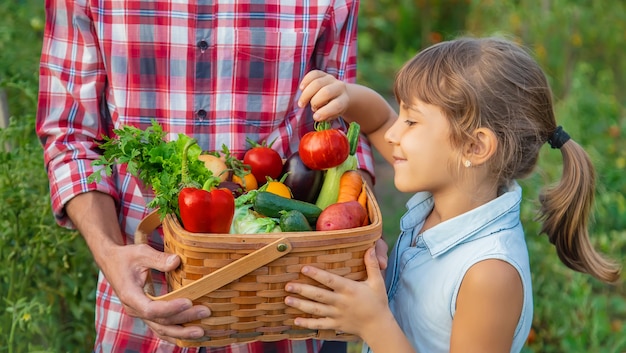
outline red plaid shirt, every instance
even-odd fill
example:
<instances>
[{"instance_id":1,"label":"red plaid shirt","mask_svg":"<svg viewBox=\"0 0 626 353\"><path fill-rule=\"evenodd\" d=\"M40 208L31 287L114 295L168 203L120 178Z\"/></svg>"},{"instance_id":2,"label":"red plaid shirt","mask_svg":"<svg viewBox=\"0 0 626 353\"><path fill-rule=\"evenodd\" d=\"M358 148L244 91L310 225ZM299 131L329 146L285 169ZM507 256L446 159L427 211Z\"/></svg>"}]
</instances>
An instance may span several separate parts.
<instances>
[{"instance_id":1,"label":"red plaid shirt","mask_svg":"<svg viewBox=\"0 0 626 353\"><path fill-rule=\"evenodd\" d=\"M356 0L316 1L269 0L264 1L82 0L46 0L46 27L41 61L37 131L44 146L45 161L50 181L52 209L60 225L72 227L64 212L64 205L77 194L96 190L112 195L119 206L120 222L127 243L132 243L132 236L139 222L149 212L145 205L151 199L122 165L110 177L97 184L85 181L94 171L90 163L98 157L97 141L104 134L111 136L113 128L130 125L146 128L155 118L172 137L182 132L196 138L205 151L220 150L224 143L240 158L247 148L246 137L259 141L274 141L273 147L285 158L298 148L300 137L313 128L312 111L297 108L298 85L303 76L312 69L320 69L348 82L354 82L356 75L356 25L358 4ZM196 351L177 348L158 340L142 322L125 315L121 305L105 278L100 275L97 295L96 328L97 334L96 351ZM314 352L319 344L310 341L295 341L282 344L284 352ZM359 166L373 173L373 162L369 146L363 141L358 150ZM262 349L261 343L227 347L224 352L255 352ZM162 238L155 231L149 243L162 250Z\"/></svg>"}]
</instances>

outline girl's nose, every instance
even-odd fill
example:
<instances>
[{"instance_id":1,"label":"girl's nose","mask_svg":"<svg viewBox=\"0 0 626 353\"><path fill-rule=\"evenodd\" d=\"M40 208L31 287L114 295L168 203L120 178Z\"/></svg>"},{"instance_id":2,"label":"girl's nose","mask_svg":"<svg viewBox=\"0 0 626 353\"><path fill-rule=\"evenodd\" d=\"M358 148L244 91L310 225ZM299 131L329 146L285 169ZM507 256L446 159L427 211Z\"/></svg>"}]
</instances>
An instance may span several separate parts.
<instances>
[{"instance_id":1,"label":"girl's nose","mask_svg":"<svg viewBox=\"0 0 626 353\"><path fill-rule=\"evenodd\" d=\"M384 137L385 141L390 144L397 144L398 142L398 134L397 130L398 122L399 122L401 118L399 116L398 118L390 128L385 132Z\"/></svg>"}]
</instances>

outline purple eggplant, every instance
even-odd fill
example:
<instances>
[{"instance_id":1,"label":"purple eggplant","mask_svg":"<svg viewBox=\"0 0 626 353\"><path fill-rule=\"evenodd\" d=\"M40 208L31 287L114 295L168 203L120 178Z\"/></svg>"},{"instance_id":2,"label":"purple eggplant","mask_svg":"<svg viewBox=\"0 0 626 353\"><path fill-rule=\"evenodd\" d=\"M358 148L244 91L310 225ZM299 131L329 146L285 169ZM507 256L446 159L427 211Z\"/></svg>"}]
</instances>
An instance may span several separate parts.
<instances>
[{"instance_id":1,"label":"purple eggplant","mask_svg":"<svg viewBox=\"0 0 626 353\"><path fill-rule=\"evenodd\" d=\"M218 186L218 188L225 188L231 191L231 192L235 198L243 194L245 192L244 191L243 187L239 184L235 182L231 181L221 181Z\"/></svg>"},{"instance_id":2,"label":"purple eggplant","mask_svg":"<svg viewBox=\"0 0 626 353\"><path fill-rule=\"evenodd\" d=\"M286 185L290 188L294 199L311 203L315 203L321 188L324 175L322 170L313 170L304 165L300 157L298 152L294 152L285 162L281 173L281 177L287 173L284 183Z\"/></svg>"}]
</instances>

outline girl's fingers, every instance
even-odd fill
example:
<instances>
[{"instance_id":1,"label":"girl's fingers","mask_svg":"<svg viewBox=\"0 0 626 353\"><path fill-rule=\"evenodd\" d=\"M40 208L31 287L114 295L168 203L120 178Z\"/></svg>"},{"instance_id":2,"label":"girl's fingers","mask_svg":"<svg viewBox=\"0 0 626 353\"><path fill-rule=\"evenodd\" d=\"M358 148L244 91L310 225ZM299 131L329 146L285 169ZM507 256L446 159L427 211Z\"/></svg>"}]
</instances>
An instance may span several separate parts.
<instances>
[{"instance_id":1,"label":"girl's fingers","mask_svg":"<svg viewBox=\"0 0 626 353\"><path fill-rule=\"evenodd\" d=\"M305 76L301 82L300 86L301 94L298 100L298 106L302 108L309 104L314 95L322 88L324 84L324 80L327 75L321 71L317 70L310 72Z\"/></svg>"},{"instance_id":2,"label":"girl's fingers","mask_svg":"<svg viewBox=\"0 0 626 353\"><path fill-rule=\"evenodd\" d=\"M325 329L334 329L335 325L334 320L327 318L296 318L294 321L295 325L311 329L318 329L316 330Z\"/></svg>"},{"instance_id":3,"label":"girl's fingers","mask_svg":"<svg viewBox=\"0 0 626 353\"><path fill-rule=\"evenodd\" d=\"M336 118L342 115L348 107L349 103L349 97L347 96L345 83L338 80L333 76L325 73L322 71L316 70L308 73L303 79L300 84L301 94L298 100L298 106L303 109L307 104L311 104L311 110L315 113L313 117L316 121L323 121Z\"/></svg>"},{"instance_id":4,"label":"girl's fingers","mask_svg":"<svg viewBox=\"0 0 626 353\"><path fill-rule=\"evenodd\" d=\"M299 86L300 90L303 90L314 80L324 76L328 74L320 70L312 70L305 75L301 81Z\"/></svg>"},{"instance_id":5,"label":"girl's fingers","mask_svg":"<svg viewBox=\"0 0 626 353\"><path fill-rule=\"evenodd\" d=\"M354 281L311 266L304 266L300 272L323 285L322 288L309 284L289 282L285 287L286 292L297 294L297 295L285 297L285 304L315 317L305 318L300 317L295 319L295 325L313 329L332 329L350 333L358 334L364 322L388 309L386 290L375 246L373 246L365 252L364 261L368 278L364 281Z\"/></svg>"},{"instance_id":6,"label":"girl's fingers","mask_svg":"<svg viewBox=\"0 0 626 353\"><path fill-rule=\"evenodd\" d=\"M341 277L333 274L310 266L306 266L301 270L304 275L308 276L331 289L329 290L315 286L301 283L288 283L284 289L288 292L297 294L307 299L301 299L289 296L285 298L285 304L298 308L304 312L320 316L330 316L335 314L335 309L333 305L336 303L338 294L334 292L339 292L341 285L340 281L346 281Z\"/></svg>"},{"instance_id":7,"label":"girl's fingers","mask_svg":"<svg viewBox=\"0 0 626 353\"><path fill-rule=\"evenodd\" d=\"M336 294L332 291L312 285L300 283L288 283L285 288L286 292L294 293L306 298L322 304L327 304L331 305L335 303L336 299L335 298ZM295 299L286 304L296 303L299 305L303 305L301 300Z\"/></svg>"},{"instance_id":8,"label":"girl's fingers","mask_svg":"<svg viewBox=\"0 0 626 353\"><path fill-rule=\"evenodd\" d=\"M322 303L322 299L320 302L316 302L305 299L298 298L291 296L285 296L285 304L300 310L305 313L311 314L320 317L333 317L335 312L334 307ZM311 298L305 295L303 296L315 300L319 300L316 298Z\"/></svg>"},{"instance_id":9,"label":"girl's fingers","mask_svg":"<svg viewBox=\"0 0 626 353\"><path fill-rule=\"evenodd\" d=\"M379 266L381 270L385 270L387 268L388 262L388 258L387 254L388 250L388 246L385 241L381 238L376 241L375 246L376 256L378 260Z\"/></svg>"},{"instance_id":10,"label":"girl's fingers","mask_svg":"<svg viewBox=\"0 0 626 353\"><path fill-rule=\"evenodd\" d=\"M384 289L384 282L383 277L381 271L379 259L376 254L376 247L372 247L366 251L364 259L364 264L365 264L368 277L367 281L370 283L373 288L378 288L382 286Z\"/></svg>"},{"instance_id":11,"label":"girl's fingers","mask_svg":"<svg viewBox=\"0 0 626 353\"><path fill-rule=\"evenodd\" d=\"M331 289L335 291L340 291L344 287L344 283L348 280L338 275L310 266L305 266L301 269L301 273L309 277ZM306 290L309 294L313 290L317 295L316 289L320 289L318 287L310 286L311 287ZM318 298L312 298L316 300Z\"/></svg>"},{"instance_id":12,"label":"girl's fingers","mask_svg":"<svg viewBox=\"0 0 626 353\"><path fill-rule=\"evenodd\" d=\"M312 107L314 112L314 116L313 116L316 121L323 121L337 118L346 110L348 102L346 97L341 96L336 99L332 100L326 104L322 104L318 109L316 104L312 102Z\"/></svg>"},{"instance_id":13,"label":"girl's fingers","mask_svg":"<svg viewBox=\"0 0 626 353\"><path fill-rule=\"evenodd\" d=\"M312 110L315 111L323 107L341 95L344 90L345 92L344 84L331 75L325 74L323 76L315 78L302 87L302 93L298 100L298 105L302 108L311 103Z\"/></svg>"}]
</instances>

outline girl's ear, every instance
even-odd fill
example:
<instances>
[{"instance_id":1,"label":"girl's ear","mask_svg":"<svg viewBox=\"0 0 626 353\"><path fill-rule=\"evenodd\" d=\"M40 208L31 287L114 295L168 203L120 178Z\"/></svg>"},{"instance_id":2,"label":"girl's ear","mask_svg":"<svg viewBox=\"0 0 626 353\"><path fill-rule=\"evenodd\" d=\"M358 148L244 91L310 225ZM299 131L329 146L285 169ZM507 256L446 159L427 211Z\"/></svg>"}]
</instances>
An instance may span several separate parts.
<instances>
[{"instance_id":1,"label":"girl's ear","mask_svg":"<svg viewBox=\"0 0 626 353\"><path fill-rule=\"evenodd\" d=\"M478 166L487 162L496 152L498 143L495 133L491 130L487 128L478 128L472 134L474 138L472 142L467 144L464 153L464 158L470 161L472 166Z\"/></svg>"}]
</instances>

